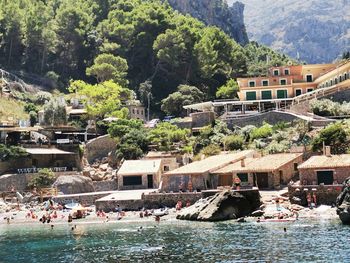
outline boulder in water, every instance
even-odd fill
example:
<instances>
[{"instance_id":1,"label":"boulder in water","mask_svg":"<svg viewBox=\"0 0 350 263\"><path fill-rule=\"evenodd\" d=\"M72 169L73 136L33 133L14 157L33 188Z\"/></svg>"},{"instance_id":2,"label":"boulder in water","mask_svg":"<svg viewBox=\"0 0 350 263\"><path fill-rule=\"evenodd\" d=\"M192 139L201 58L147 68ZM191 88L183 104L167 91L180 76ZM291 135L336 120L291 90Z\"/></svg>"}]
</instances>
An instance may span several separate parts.
<instances>
[{"instance_id":1,"label":"boulder in water","mask_svg":"<svg viewBox=\"0 0 350 263\"><path fill-rule=\"evenodd\" d=\"M91 179L85 176L76 175L72 176L68 176L64 175L65 176L59 176L53 185L53 187L57 187L59 192L63 192L65 194L73 194L90 192L94 192L94 188Z\"/></svg>"},{"instance_id":2,"label":"boulder in water","mask_svg":"<svg viewBox=\"0 0 350 263\"><path fill-rule=\"evenodd\" d=\"M189 207L184 209L177 217L177 219L187 220L206 221L220 221L240 218L241 217L248 216L249 214L260 206L260 196L258 191L256 191L256 195L254 196L254 200L248 200L246 197L239 193L228 190L217 193L213 196L198 201L193 205ZM252 198L250 195L250 199Z\"/></svg>"},{"instance_id":3,"label":"boulder in water","mask_svg":"<svg viewBox=\"0 0 350 263\"><path fill-rule=\"evenodd\" d=\"M342 191L339 195L336 200L337 212L338 215L343 224L345 224L350 225L350 177L348 177L344 182Z\"/></svg>"}]
</instances>

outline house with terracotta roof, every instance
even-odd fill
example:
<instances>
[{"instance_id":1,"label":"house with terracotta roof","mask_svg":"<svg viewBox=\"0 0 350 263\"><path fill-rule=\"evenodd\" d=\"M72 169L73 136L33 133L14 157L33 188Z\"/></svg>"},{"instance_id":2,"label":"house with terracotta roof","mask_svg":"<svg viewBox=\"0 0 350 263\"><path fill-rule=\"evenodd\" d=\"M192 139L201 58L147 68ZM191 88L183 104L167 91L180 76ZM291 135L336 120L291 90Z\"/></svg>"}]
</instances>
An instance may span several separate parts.
<instances>
[{"instance_id":1,"label":"house with terracotta roof","mask_svg":"<svg viewBox=\"0 0 350 263\"><path fill-rule=\"evenodd\" d=\"M238 162L243 159L250 157L254 157L257 153L253 150L247 150L234 153L228 153L212 156L202 160L191 163L174 170L168 172L163 175L162 191L176 191L183 190L181 191L191 190L190 188L200 191L201 190L212 189L217 187L217 182L216 177L212 177L212 172L228 165L232 163ZM232 179L230 184L231 186ZM192 186L188 187L192 184Z\"/></svg>"},{"instance_id":2,"label":"house with terracotta roof","mask_svg":"<svg viewBox=\"0 0 350 263\"><path fill-rule=\"evenodd\" d=\"M162 159L155 159L153 160L128 160L124 161L117 173L118 187L119 190L149 189L158 188L161 181L161 178L163 171Z\"/></svg>"},{"instance_id":3,"label":"house with terracotta roof","mask_svg":"<svg viewBox=\"0 0 350 263\"><path fill-rule=\"evenodd\" d=\"M313 156L309 159L297 167L300 173L300 180L303 185L318 185L322 184L327 185L331 185L341 183L348 177L350 176L350 154L336 155L324 154L326 155Z\"/></svg>"},{"instance_id":4,"label":"house with terracotta roof","mask_svg":"<svg viewBox=\"0 0 350 263\"><path fill-rule=\"evenodd\" d=\"M230 185L235 177L240 178L242 186L255 186L261 189L278 189L283 184L288 184L293 177L297 174L297 167L302 161L302 153L281 153L279 154L273 154L255 158L247 158L243 159L239 162L232 163L226 166L212 172L213 175L217 176L218 180L218 186Z\"/></svg>"}]
</instances>

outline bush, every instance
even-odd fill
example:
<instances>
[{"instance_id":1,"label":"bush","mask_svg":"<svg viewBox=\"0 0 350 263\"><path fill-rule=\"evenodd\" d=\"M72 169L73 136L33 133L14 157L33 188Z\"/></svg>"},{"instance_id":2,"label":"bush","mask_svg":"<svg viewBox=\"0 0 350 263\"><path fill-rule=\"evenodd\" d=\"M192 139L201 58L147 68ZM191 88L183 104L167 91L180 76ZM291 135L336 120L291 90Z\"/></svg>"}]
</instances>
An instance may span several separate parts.
<instances>
[{"instance_id":1,"label":"bush","mask_svg":"<svg viewBox=\"0 0 350 263\"><path fill-rule=\"evenodd\" d=\"M56 178L55 178L54 174L50 169L46 168L42 169L40 169L39 172L38 176L36 176L30 180L29 184L28 185L29 188L33 188L35 187L39 188L52 187L50 186L54 183Z\"/></svg>"},{"instance_id":2,"label":"bush","mask_svg":"<svg viewBox=\"0 0 350 263\"><path fill-rule=\"evenodd\" d=\"M266 123L264 125L258 128L253 129L251 132L250 136L250 140L252 140L252 141L256 139L267 138L272 135L273 130L271 125L270 125Z\"/></svg>"},{"instance_id":3,"label":"bush","mask_svg":"<svg viewBox=\"0 0 350 263\"><path fill-rule=\"evenodd\" d=\"M33 112L31 111L38 112L37 106L35 104L31 103L26 103L24 106L24 111L28 113Z\"/></svg>"},{"instance_id":4,"label":"bush","mask_svg":"<svg viewBox=\"0 0 350 263\"><path fill-rule=\"evenodd\" d=\"M347 141L347 133L342 123L338 122L339 123L330 124L322 130L320 132L317 137L316 136L312 142L312 147L313 151L318 151L322 150L323 146L323 145L330 146L331 146L331 152L334 154L342 154L346 153L348 148L349 148Z\"/></svg>"},{"instance_id":5,"label":"bush","mask_svg":"<svg viewBox=\"0 0 350 263\"><path fill-rule=\"evenodd\" d=\"M212 145L207 146L200 151L200 155L205 155L207 157L220 154L221 152L221 147L215 144L210 144Z\"/></svg>"},{"instance_id":6,"label":"bush","mask_svg":"<svg viewBox=\"0 0 350 263\"><path fill-rule=\"evenodd\" d=\"M9 146L9 147L3 144L0 144L0 161L6 161L28 156L28 154L25 150L24 148L15 146Z\"/></svg>"},{"instance_id":7,"label":"bush","mask_svg":"<svg viewBox=\"0 0 350 263\"><path fill-rule=\"evenodd\" d=\"M278 142L276 141L272 141L266 148L266 152L270 154L281 153L285 152L290 149L291 144L287 141L282 141Z\"/></svg>"},{"instance_id":8,"label":"bush","mask_svg":"<svg viewBox=\"0 0 350 263\"><path fill-rule=\"evenodd\" d=\"M228 150L241 150L243 149L244 139L242 136L238 135L231 135L224 138L225 149L226 148Z\"/></svg>"},{"instance_id":9,"label":"bush","mask_svg":"<svg viewBox=\"0 0 350 263\"><path fill-rule=\"evenodd\" d=\"M38 116L37 112L33 111L30 111L29 114L30 121L30 125L33 127L38 121Z\"/></svg>"}]
</instances>

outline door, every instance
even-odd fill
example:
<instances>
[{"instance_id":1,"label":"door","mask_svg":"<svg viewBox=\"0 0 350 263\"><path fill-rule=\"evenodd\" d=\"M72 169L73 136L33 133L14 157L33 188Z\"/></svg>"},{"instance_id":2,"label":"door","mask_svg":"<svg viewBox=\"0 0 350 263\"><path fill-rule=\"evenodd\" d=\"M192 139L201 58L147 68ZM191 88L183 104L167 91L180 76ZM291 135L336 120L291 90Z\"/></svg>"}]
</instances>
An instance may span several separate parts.
<instances>
[{"instance_id":1,"label":"door","mask_svg":"<svg viewBox=\"0 0 350 263\"><path fill-rule=\"evenodd\" d=\"M326 185L332 185L333 183L333 171L317 171L317 178L318 184L324 183L322 184Z\"/></svg>"},{"instance_id":2,"label":"door","mask_svg":"<svg viewBox=\"0 0 350 263\"><path fill-rule=\"evenodd\" d=\"M257 173L256 175L257 185L260 189L269 188L268 179L268 173Z\"/></svg>"},{"instance_id":3,"label":"door","mask_svg":"<svg viewBox=\"0 0 350 263\"><path fill-rule=\"evenodd\" d=\"M232 174L227 174L223 175L219 175L218 186L231 186L232 184Z\"/></svg>"},{"instance_id":4,"label":"door","mask_svg":"<svg viewBox=\"0 0 350 263\"><path fill-rule=\"evenodd\" d=\"M147 176L148 188L152 189L153 187L153 176L154 175L150 174L148 175Z\"/></svg>"}]
</instances>

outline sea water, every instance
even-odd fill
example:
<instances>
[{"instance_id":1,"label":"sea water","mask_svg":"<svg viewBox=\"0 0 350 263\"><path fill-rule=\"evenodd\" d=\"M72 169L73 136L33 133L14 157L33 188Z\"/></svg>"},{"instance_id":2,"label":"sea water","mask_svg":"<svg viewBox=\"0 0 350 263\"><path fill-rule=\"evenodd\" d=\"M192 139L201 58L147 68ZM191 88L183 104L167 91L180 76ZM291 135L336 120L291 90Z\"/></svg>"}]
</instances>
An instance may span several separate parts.
<instances>
[{"instance_id":1,"label":"sea water","mask_svg":"<svg viewBox=\"0 0 350 263\"><path fill-rule=\"evenodd\" d=\"M56 225L53 230L47 225L40 224L27 226L10 225L0 224L0 262L34 262L39 263L72 262L216 262L350 262L350 227L342 225L339 220L302 220L291 223L246 223L222 222L212 223L177 221L155 223L125 223L120 221L115 223L77 225L76 229L72 230L70 225Z\"/></svg>"}]
</instances>

